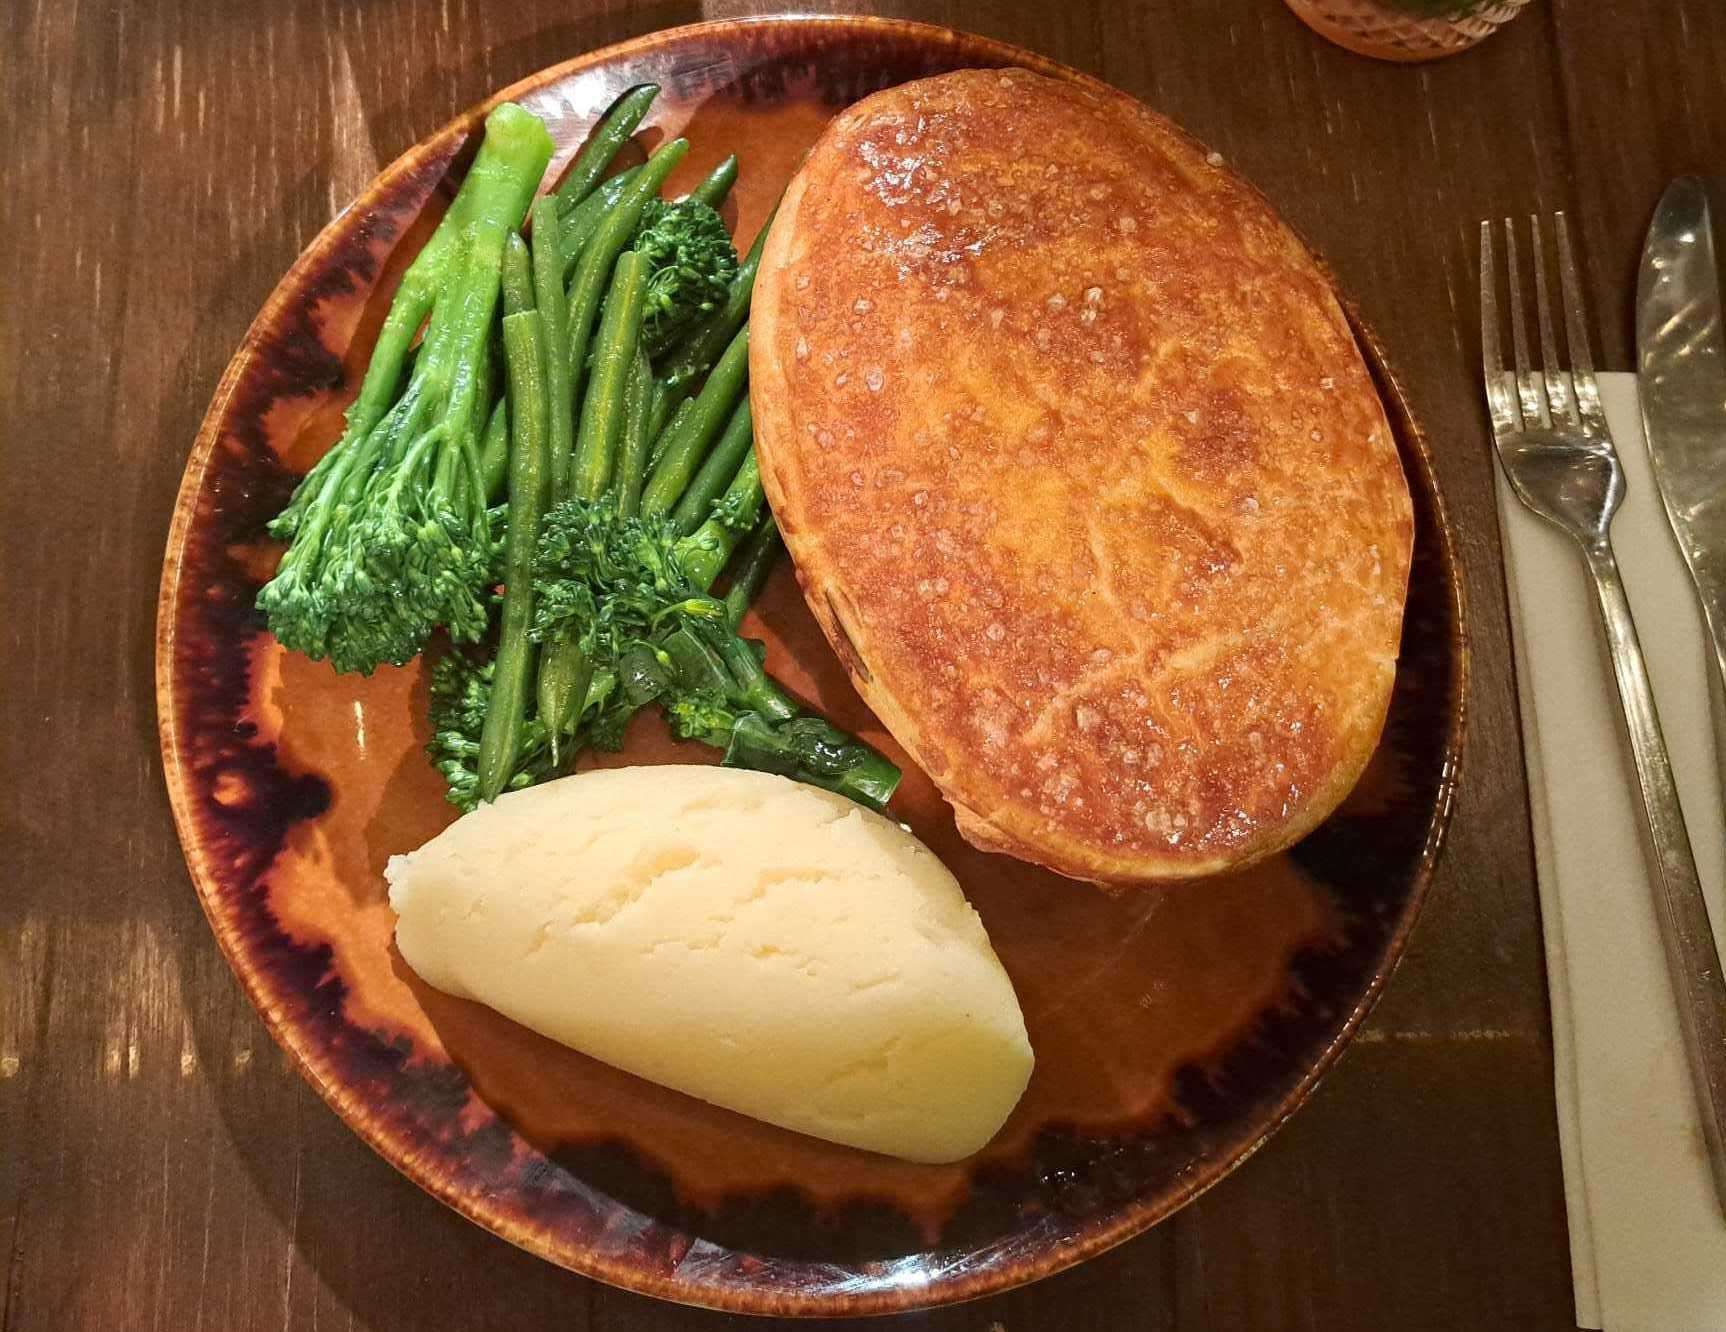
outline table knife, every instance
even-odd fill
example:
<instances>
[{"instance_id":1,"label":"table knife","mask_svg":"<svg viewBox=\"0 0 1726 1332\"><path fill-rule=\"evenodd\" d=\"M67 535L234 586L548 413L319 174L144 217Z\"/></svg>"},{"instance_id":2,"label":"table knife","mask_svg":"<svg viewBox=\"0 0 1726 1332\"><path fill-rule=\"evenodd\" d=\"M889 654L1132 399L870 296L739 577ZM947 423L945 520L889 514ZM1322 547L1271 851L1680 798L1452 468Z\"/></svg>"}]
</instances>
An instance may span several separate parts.
<instances>
[{"instance_id":1,"label":"table knife","mask_svg":"<svg viewBox=\"0 0 1726 1332\"><path fill-rule=\"evenodd\" d=\"M1710 208L1702 180L1683 176L1670 184L1656 208L1641 260L1636 311L1639 398L1653 473L1671 526L1694 582L1711 643L1710 703L1721 780L1726 783L1726 340Z\"/></svg>"}]
</instances>

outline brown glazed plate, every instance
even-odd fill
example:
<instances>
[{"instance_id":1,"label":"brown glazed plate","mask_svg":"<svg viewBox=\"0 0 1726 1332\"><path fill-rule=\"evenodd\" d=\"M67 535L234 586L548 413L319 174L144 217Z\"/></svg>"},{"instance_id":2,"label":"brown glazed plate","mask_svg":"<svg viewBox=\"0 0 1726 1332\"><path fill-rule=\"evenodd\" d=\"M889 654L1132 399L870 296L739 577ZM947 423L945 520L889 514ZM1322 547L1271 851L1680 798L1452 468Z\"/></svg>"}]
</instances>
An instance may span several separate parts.
<instances>
[{"instance_id":1,"label":"brown glazed plate","mask_svg":"<svg viewBox=\"0 0 1726 1332\"><path fill-rule=\"evenodd\" d=\"M269 297L222 380L188 462L170 533L160 599L157 687L166 778L191 874L222 949L273 1033L320 1094L374 1148L430 1193L506 1239L578 1272L650 1295L727 1310L795 1315L884 1313L981 1296L1062 1270L1155 1224L1240 1164L1305 1098L1367 1012L1399 957L1431 875L1456 781L1467 667L1459 567L1424 443L1373 339L1356 324L1397 435L1417 514L1414 559L1397 683L1384 736L1364 781L1338 813L1290 852L1235 876L1115 897L966 845L939 796L862 706L781 567L748 622L786 686L907 766L894 812L946 861L978 909L1020 996L1038 1063L1029 1090L1000 1136L975 1158L951 1167L917 1166L801 1138L642 1082L554 1045L482 1008L424 987L395 952L382 868L389 855L416 847L453 818L424 753L426 680L417 664L358 679L281 651L252 605L279 552L262 533L298 478L333 440L400 272L429 231L474 147L483 107L471 110L403 155L317 237ZM674 191L735 149L743 170L726 215L746 244L827 118L869 91L958 67L1012 65L1082 80L1039 56L970 35L888 20L793 18L707 24L664 32L572 60L498 93L540 114L560 146L550 172L560 173L600 114L625 87L652 79L664 87L641 141L685 132L693 144ZM639 717L626 748L630 763L708 761L710 751L669 741L657 718Z\"/></svg>"}]
</instances>

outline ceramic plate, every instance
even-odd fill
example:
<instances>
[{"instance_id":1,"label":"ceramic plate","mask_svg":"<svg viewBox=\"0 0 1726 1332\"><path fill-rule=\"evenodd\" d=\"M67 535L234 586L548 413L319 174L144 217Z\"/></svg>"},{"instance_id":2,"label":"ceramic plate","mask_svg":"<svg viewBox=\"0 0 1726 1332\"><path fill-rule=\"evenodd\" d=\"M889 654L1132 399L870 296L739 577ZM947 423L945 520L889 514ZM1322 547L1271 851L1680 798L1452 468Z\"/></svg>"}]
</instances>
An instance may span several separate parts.
<instances>
[{"instance_id":1,"label":"ceramic plate","mask_svg":"<svg viewBox=\"0 0 1726 1332\"><path fill-rule=\"evenodd\" d=\"M967 846L932 787L859 703L782 567L746 627L768 643L770 669L791 689L907 766L894 812L947 862L980 912L1020 995L1038 1061L1027 1095L993 1145L959 1166L916 1166L804 1139L635 1080L421 984L396 954L381 867L453 817L424 753L426 681L417 664L357 679L281 651L251 607L277 553L261 528L335 436L400 271L429 232L474 148L481 106L404 154L315 240L270 296L224 376L187 466L169 541L160 602L158 681L164 764L188 864L220 945L274 1034L323 1097L374 1148L432 1194L508 1240L578 1272L655 1296L724 1309L775 1314L851 1314L908 1309L996 1292L1070 1266L1156 1223L1235 1167L1300 1104L1362 1018L1399 956L1428 882L1450 804L1461 734L1466 654L1457 563L1423 442L1373 341L1362 331L1413 490L1418 527L1402 655L1386 735L1362 785L1334 817L1288 854L1234 877L1115 897ZM641 142L685 132L694 146L673 191L735 149L743 174L725 213L746 244L826 119L864 93L956 67L1016 65L1082 79L1026 51L936 28L884 20L803 18L708 24L653 35L561 64L500 93L540 114L558 141L557 174L618 92L649 79L664 87ZM630 763L709 761L711 750L670 742L657 718L639 717L628 741Z\"/></svg>"}]
</instances>

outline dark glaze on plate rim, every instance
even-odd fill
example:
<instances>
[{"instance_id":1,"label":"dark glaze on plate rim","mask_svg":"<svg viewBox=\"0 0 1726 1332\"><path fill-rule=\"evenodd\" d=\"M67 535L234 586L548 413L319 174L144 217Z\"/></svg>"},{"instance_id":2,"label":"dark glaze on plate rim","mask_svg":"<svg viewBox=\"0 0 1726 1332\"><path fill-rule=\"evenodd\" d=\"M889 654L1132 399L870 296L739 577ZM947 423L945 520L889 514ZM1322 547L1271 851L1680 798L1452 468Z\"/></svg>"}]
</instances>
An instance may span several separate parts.
<instances>
[{"instance_id":1,"label":"dark glaze on plate rim","mask_svg":"<svg viewBox=\"0 0 1726 1332\"><path fill-rule=\"evenodd\" d=\"M258 622L249 600L257 577L233 554L284 501L295 476L278 462L265 414L340 387L358 371L327 348L319 314L371 288L414 218L462 157L486 106L552 89L583 73L628 68L612 88L655 76L685 103L735 79L769 103L797 76L815 76L831 110L885 83L961 65L1011 64L1096 85L1093 80L1018 48L934 27L892 20L791 18L711 23L653 34L542 71L456 119L402 156L313 241L270 296L220 383L189 460L169 535L158 618L157 691L165 776L191 874L220 945L275 1038L323 1098L377 1151L433 1195L510 1241L577 1272L662 1298L746 1313L825 1316L892 1312L986 1295L1059 1271L1137 1234L1196 1196L1249 1156L1303 1101L1366 1014L1400 956L1429 881L1451 805L1462 738L1467 661L1460 568L1424 441L1374 338L1349 311L1402 451L1416 505L1416 550L1392 726L1406 726L1423 834L1416 853L1374 847L1356 831L1321 829L1295 853L1303 867L1347 862L1351 880L1382 881L1382 900L1355 885L1371 934L1336 953L1298 958L1295 981L1313 1011L1273 1010L1214 1067L1182 1074L1175 1098L1191 1122L1178 1133L1113 1144L1058 1137L1039 1143L1037 1170L1080 1201L1082 1214L1049 1211L979 1249L914 1253L858 1266L735 1251L633 1212L538 1153L495 1118L471 1132L461 1121L472 1091L455 1066L408 1068L413 1050L346 1021L328 948L294 944L269 911L263 880L296 823L322 815L332 797L322 779L285 772L245 715ZM595 1242L617 1220L639 1223L625 1257ZM554 124L562 163L576 145Z\"/></svg>"}]
</instances>

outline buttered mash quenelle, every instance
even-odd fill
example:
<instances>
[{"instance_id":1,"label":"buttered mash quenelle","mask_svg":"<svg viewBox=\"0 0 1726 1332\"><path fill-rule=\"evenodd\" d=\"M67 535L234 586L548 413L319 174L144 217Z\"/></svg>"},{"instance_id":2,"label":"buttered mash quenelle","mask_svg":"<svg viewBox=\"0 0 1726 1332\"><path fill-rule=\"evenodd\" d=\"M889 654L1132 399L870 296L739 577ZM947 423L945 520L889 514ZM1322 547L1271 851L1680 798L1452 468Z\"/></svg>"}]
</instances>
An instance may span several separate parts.
<instances>
[{"instance_id":1,"label":"buttered mash quenelle","mask_svg":"<svg viewBox=\"0 0 1726 1332\"><path fill-rule=\"evenodd\" d=\"M624 1070L735 1111L818 1138L920 1162L953 1162L983 1147L1004 1122L1029 1080L1033 1059L1017 998L976 914L942 863L907 831L842 797L768 774L701 765L598 770L513 793L461 819L415 853L391 858L387 871L400 951L419 976L442 991L477 1000L542 1034Z\"/></svg>"}]
</instances>

